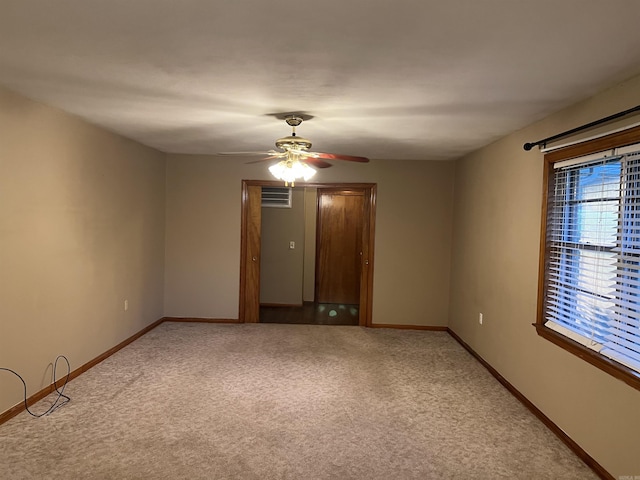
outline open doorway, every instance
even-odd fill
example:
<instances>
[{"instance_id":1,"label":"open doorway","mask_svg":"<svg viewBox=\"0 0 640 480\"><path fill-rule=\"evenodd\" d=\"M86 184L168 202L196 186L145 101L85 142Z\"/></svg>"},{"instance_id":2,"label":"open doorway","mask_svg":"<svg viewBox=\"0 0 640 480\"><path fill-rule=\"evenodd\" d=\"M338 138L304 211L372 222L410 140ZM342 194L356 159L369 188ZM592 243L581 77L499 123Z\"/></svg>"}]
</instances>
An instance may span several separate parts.
<instances>
[{"instance_id":1,"label":"open doorway","mask_svg":"<svg viewBox=\"0 0 640 480\"><path fill-rule=\"evenodd\" d=\"M362 237L364 210L364 190L359 188L273 187L262 186L260 278L260 303L259 322L264 323L281 323L343 325L359 325L359 313L362 254Z\"/></svg>"},{"instance_id":2,"label":"open doorway","mask_svg":"<svg viewBox=\"0 0 640 480\"><path fill-rule=\"evenodd\" d=\"M373 264L373 252L376 188L375 184L306 184L295 187L318 192L316 204L312 205L318 212L315 236L317 248L307 257L305 275L309 277L309 256L314 265L312 292L313 297L309 297L309 283L302 287L304 291L302 305L277 301L272 305L263 297L263 321L269 324L276 312L281 316L285 314L287 323L355 324L363 326L371 324ZM257 181L245 180L242 185L242 221L240 293L240 322L260 322L261 290L260 286L262 251L262 211L261 202L262 186L282 186L281 182ZM345 238L349 239L347 249L340 240ZM304 241L306 248L312 242Z\"/></svg>"}]
</instances>

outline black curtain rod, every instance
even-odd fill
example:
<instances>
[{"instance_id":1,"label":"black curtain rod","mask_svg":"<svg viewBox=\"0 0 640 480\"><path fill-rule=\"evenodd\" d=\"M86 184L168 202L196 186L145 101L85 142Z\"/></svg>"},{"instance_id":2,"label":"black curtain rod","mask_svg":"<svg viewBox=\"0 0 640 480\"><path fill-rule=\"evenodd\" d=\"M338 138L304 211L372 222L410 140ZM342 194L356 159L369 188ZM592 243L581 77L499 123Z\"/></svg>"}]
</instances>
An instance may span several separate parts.
<instances>
[{"instance_id":1,"label":"black curtain rod","mask_svg":"<svg viewBox=\"0 0 640 480\"><path fill-rule=\"evenodd\" d=\"M546 143L554 141L564 137L572 135L579 132L617 119L631 114L640 111L640 105L632 108L600 119L566 131L555 135L532 143L525 143L523 147L525 151L529 151L536 146L546 146Z\"/></svg>"}]
</instances>

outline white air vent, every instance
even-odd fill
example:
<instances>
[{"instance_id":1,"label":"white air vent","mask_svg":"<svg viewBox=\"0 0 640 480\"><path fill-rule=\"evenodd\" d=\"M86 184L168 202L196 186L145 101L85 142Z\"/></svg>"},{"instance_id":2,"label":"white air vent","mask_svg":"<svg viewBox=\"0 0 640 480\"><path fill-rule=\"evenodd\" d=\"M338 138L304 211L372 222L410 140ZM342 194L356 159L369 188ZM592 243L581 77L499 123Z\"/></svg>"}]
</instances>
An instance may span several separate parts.
<instances>
[{"instance_id":1,"label":"white air vent","mask_svg":"<svg viewBox=\"0 0 640 480\"><path fill-rule=\"evenodd\" d=\"M292 199L291 195L292 189L288 187L262 187L262 201L261 203L262 207L291 208L292 206Z\"/></svg>"}]
</instances>

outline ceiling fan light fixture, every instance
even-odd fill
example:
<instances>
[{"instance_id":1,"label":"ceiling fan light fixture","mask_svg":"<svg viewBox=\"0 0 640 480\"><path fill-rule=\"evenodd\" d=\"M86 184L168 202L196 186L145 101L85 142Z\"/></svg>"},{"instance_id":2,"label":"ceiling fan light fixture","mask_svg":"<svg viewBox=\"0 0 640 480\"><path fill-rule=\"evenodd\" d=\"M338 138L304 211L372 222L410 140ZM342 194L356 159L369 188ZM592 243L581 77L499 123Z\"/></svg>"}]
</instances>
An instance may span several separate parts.
<instances>
[{"instance_id":1,"label":"ceiling fan light fixture","mask_svg":"<svg viewBox=\"0 0 640 480\"><path fill-rule=\"evenodd\" d=\"M316 170L305 163L300 162L297 158L294 159L284 159L268 168L269 170L276 179L284 181L287 187L290 183L292 188L296 180L301 178L307 181L315 175Z\"/></svg>"}]
</instances>

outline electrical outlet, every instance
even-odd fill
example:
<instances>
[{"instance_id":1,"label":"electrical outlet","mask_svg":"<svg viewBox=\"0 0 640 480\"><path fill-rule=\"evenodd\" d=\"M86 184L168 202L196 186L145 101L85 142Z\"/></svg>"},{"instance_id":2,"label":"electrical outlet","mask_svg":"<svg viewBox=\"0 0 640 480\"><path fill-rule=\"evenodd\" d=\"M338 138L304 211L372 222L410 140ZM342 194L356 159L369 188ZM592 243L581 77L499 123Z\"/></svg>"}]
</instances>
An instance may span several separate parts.
<instances>
[{"instance_id":1,"label":"electrical outlet","mask_svg":"<svg viewBox=\"0 0 640 480\"><path fill-rule=\"evenodd\" d=\"M483 323L483 313L479 313L479 317L478 320L480 325L484 324Z\"/></svg>"},{"instance_id":2,"label":"electrical outlet","mask_svg":"<svg viewBox=\"0 0 640 480\"><path fill-rule=\"evenodd\" d=\"M127 311L129 307L128 299L127 301L125 298L124 303L124 311Z\"/></svg>"}]
</instances>

